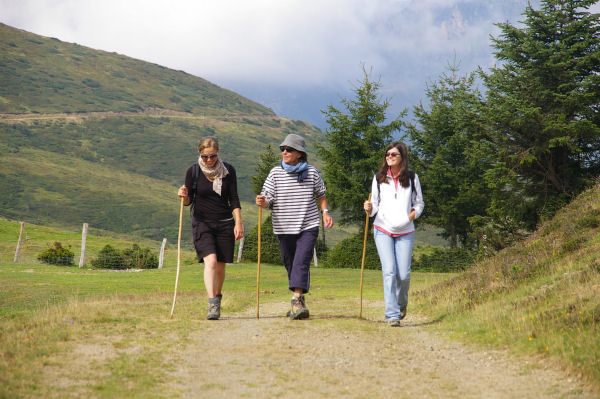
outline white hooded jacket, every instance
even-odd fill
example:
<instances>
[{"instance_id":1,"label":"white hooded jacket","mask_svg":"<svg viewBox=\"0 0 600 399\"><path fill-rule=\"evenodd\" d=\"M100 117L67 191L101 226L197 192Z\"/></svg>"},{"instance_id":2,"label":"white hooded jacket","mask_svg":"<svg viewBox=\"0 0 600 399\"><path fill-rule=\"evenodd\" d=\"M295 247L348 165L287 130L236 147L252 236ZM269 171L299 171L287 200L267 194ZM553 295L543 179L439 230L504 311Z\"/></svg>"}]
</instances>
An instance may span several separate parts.
<instances>
[{"instance_id":1,"label":"white hooded jacket","mask_svg":"<svg viewBox=\"0 0 600 399\"><path fill-rule=\"evenodd\" d=\"M413 190L410 185L404 188L399 182L397 190L392 176L386 176L387 181L380 184L378 190L377 175L373 177L371 195L372 210L370 216L376 215L373 225L378 227L392 234L407 234L415 231L414 224L408 217L413 208L415 211L415 219L419 217L422 213L424 208L424 203L418 175L415 173Z\"/></svg>"}]
</instances>

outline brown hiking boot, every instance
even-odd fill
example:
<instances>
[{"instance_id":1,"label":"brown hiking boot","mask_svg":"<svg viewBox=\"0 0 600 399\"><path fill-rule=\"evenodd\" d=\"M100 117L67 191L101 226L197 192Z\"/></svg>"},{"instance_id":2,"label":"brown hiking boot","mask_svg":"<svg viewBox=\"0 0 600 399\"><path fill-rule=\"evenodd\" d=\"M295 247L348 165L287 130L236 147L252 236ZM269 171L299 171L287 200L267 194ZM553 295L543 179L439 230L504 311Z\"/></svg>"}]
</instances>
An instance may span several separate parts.
<instances>
[{"instance_id":1,"label":"brown hiking boot","mask_svg":"<svg viewBox=\"0 0 600 399\"><path fill-rule=\"evenodd\" d=\"M208 301L208 309L207 320L218 320L220 317L220 313L221 301L222 295L220 294L213 298L209 298Z\"/></svg>"},{"instance_id":2,"label":"brown hiking boot","mask_svg":"<svg viewBox=\"0 0 600 399\"><path fill-rule=\"evenodd\" d=\"M304 295L300 295L298 298L294 297L291 300L291 309L289 313L289 317L293 320L304 319L309 317L309 311L305 303L305 299Z\"/></svg>"}]
</instances>

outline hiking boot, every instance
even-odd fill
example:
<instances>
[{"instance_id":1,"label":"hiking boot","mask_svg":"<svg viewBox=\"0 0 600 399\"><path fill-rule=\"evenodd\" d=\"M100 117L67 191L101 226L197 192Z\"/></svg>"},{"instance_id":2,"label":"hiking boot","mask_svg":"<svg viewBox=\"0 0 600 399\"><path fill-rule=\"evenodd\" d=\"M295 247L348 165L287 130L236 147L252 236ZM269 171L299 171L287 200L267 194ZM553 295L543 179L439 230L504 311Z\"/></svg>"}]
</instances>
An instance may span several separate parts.
<instances>
[{"instance_id":1,"label":"hiking boot","mask_svg":"<svg viewBox=\"0 0 600 399\"><path fill-rule=\"evenodd\" d=\"M293 320L304 319L309 317L309 311L305 303L305 299L304 295L300 295L298 298L294 297L291 300L291 308L289 314L290 319Z\"/></svg>"},{"instance_id":2,"label":"hiking boot","mask_svg":"<svg viewBox=\"0 0 600 399\"><path fill-rule=\"evenodd\" d=\"M401 320L405 318L406 316L407 311L407 307L406 306L400 309L400 315L399 319Z\"/></svg>"},{"instance_id":3,"label":"hiking boot","mask_svg":"<svg viewBox=\"0 0 600 399\"><path fill-rule=\"evenodd\" d=\"M390 327L399 327L401 326L400 319L391 319L387 321L387 322Z\"/></svg>"},{"instance_id":4,"label":"hiking boot","mask_svg":"<svg viewBox=\"0 0 600 399\"><path fill-rule=\"evenodd\" d=\"M220 311L222 294L218 294L215 298L209 298L208 301L208 309L207 320L218 320L220 317Z\"/></svg>"}]
</instances>

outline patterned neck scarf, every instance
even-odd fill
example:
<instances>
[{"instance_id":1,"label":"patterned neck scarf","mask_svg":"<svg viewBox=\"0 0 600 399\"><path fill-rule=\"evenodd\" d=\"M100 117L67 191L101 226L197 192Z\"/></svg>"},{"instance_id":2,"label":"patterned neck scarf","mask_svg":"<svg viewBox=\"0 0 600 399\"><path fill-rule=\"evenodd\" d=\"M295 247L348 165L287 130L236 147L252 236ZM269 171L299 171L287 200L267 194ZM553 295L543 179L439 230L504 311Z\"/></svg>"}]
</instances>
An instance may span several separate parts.
<instances>
[{"instance_id":1,"label":"patterned neck scarf","mask_svg":"<svg viewBox=\"0 0 600 399\"><path fill-rule=\"evenodd\" d=\"M213 167L209 168L204 162L199 156L198 163L202 171L207 178L212 181L213 185L213 190L221 197L222 179L229 174L227 169L220 158L217 158L217 161Z\"/></svg>"}]
</instances>

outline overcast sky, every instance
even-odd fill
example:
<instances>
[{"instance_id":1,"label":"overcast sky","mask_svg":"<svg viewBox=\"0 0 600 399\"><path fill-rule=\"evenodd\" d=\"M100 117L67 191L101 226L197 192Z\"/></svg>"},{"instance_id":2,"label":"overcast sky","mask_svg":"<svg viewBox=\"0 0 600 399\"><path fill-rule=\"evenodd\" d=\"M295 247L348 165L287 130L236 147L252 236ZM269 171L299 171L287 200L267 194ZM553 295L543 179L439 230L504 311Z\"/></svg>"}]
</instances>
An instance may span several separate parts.
<instances>
[{"instance_id":1,"label":"overcast sky","mask_svg":"<svg viewBox=\"0 0 600 399\"><path fill-rule=\"evenodd\" d=\"M424 97L424 84L437 78L456 54L464 74L480 66L487 68L495 62L489 37L498 33L495 23L507 21L517 25L527 4L526 0L142 0L0 0L0 22L34 33L126 55L190 73L237 92L273 108L279 115L308 120L323 127L316 119L321 111L341 97L350 98L352 88L362 76L362 64L382 83L382 96L392 99L392 112L415 105ZM539 0L532 0L534 8L539 7ZM600 12L600 6L596 4L593 11Z\"/></svg>"}]
</instances>

